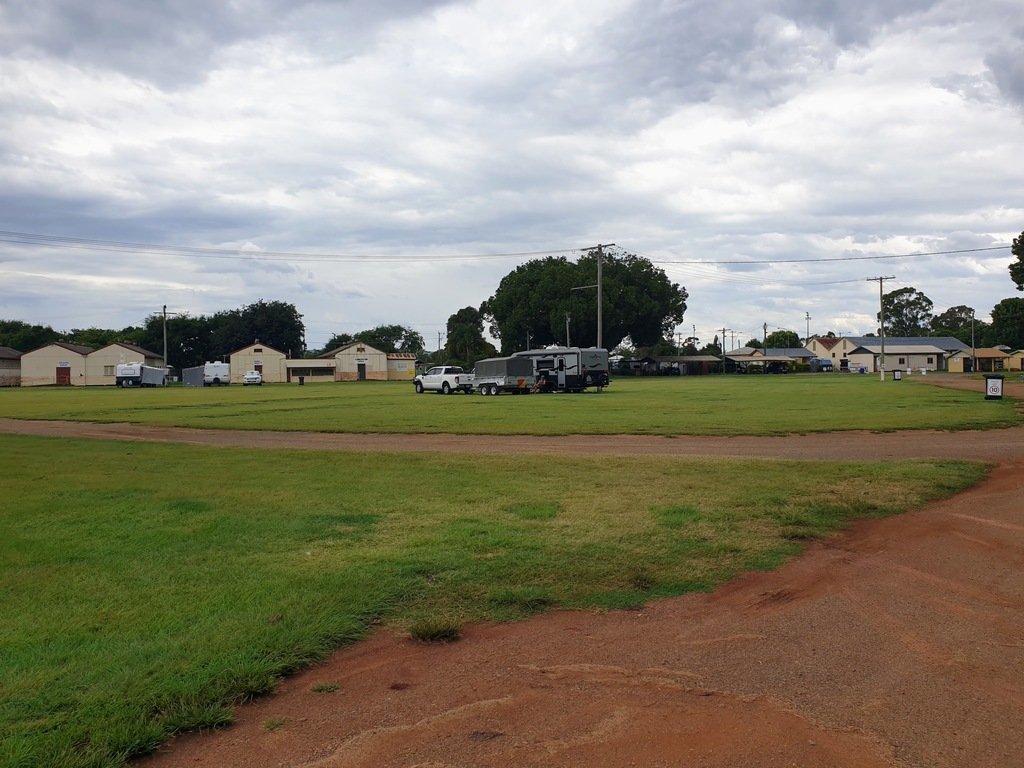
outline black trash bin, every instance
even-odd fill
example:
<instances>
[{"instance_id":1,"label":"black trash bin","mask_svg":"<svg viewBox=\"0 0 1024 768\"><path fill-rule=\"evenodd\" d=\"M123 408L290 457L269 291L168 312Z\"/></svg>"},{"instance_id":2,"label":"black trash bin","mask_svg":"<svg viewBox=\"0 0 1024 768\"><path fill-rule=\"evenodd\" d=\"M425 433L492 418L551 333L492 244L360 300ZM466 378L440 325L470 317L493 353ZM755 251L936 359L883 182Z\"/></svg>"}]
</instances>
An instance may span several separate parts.
<instances>
[{"instance_id":1,"label":"black trash bin","mask_svg":"<svg viewBox=\"0 0 1024 768\"><path fill-rule=\"evenodd\" d=\"M900 381L902 378L902 372L899 368L892 371L892 376L894 381Z\"/></svg>"},{"instance_id":2,"label":"black trash bin","mask_svg":"<svg viewBox=\"0 0 1024 768\"><path fill-rule=\"evenodd\" d=\"M299 386L304 385L304 376L299 376L298 379L298 384L301 385Z\"/></svg>"},{"instance_id":3,"label":"black trash bin","mask_svg":"<svg viewBox=\"0 0 1024 768\"><path fill-rule=\"evenodd\" d=\"M985 400L1001 400L1003 395L1003 386L1004 376L1001 374L985 374L986 386Z\"/></svg>"}]
</instances>

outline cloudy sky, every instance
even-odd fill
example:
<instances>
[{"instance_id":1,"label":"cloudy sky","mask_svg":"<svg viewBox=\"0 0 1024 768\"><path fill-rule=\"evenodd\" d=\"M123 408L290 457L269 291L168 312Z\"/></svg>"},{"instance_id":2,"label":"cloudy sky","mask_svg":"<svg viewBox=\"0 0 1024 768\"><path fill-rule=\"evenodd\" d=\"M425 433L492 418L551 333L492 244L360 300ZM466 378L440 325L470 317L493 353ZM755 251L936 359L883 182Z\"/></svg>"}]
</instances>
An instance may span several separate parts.
<instances>
[{"instance_id":1,"label":"cloudy sky","mask_svg":"<svg viewBox=\"0 0 1024 768\"><path fill-rule=\"evenodd\" d=\"M866 278L893 275L885 290L913 286L933 299L936 311L966 303L984 318L1002 298L1019 295L1008 277L1009 242L1024 229L1024 15L1017 0L450 0L0 0L0 318L70 327L124 327L160 310L207 314L264 299L293 302L304 315L309 347L321 346L332 334L394 323L414 327L433 349L450 313L488 299L505 273L541 252L566 253L607 242L650 259L690 292L682 332L709 342L719 328L734 330L738 342L775 328L858 334L874 331L879 287Z\"/></svg>"}]
</instances>

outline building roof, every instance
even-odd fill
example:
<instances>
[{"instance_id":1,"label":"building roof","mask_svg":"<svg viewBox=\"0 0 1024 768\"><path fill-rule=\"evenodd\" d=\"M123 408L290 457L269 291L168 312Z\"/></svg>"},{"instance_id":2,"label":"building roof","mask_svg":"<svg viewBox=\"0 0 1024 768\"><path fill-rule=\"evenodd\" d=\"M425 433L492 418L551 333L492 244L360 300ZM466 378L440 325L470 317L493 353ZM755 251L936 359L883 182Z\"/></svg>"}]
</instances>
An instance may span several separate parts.
<instances>
[{"instance_id":1,"label":"building roof","mask_svg":"<svg viewBox=\"0 0 1024 768\"><path fill-rule=\"evenodd\" d=\"M948 350L936 345L920 343L914 345L904 344L890 345L888 338L884 344L886 355L895 354L950 354L960 350ZM872 340L875 343L860 345L853 350L849 354L861 354L865 353L880 354L882 349L882 342L880 338Z\"/></svg>"},{"instance_id":2,"label":"building roof","mask_svg":"<svg viewBox=\"0 0 1024 768\"><path fill-rule=\"evenodd\" d=\"M16 360L21 358L22 353L10 347L0 346L0 359L9 359Z\"/></svg>"},{"instance_id":3,"label":"building roof","mask_svg":"<svg viewBox=\"0 0 1024 768\"><path fill-rule=\"evenodd\" d=\"M143 355L150 358L162 358L162 354L151 351L134 344L118 341L107 344L103 349L112 346L119 346Z\"/></svg>"},{"instance_id":4,"label":"building roof","mask_svg":"<svg viewBox=\"0 0 1024 768\"><path fill-rule=\"evenodd\" d=\"M344 351L349 349L354 346L364 346L368 352L380 354L387 354L382 351L365 342L359 340L355 340L331 350L325 352L318 356L320 358L332 358Z\"/></svg>"},{"instance_id":5,"label":"building roof","mask_svg":"<svg viewBox=\"0 0 1024 768\"><path fill-rule=\"evenodd\" d=\"M950 352L971 348L955 337L937 337L923 336L913 337L885 336L885 344L887 348L891 347L931 345L945 352ZM878 336L866 336L864 337L845 337L852 345L867 347L880 346L882 337Z\"/></svg>"},{"instance_id":6,"label":"building roof","mask_svg":"<svg viewBox=\"0 0 1024 768\"><path fill-rule=\"evenodd\" d=\"M67 343L59 341L51 342L31 351L34 352L53 346L61 347L67 350L83 356L87 355L95 351L93 348L86 346Z\"/></svg>"},{"instance_id":7,"label":"building roof","mask_svg":"<svg viewBox=\"0 0 1024 768\"><path fill-rule=\"evenodd\" d=\"M228 355L228 356L239 353L250 348L258 345L263 348L282 355L286 355L283 351L279 350L268 344L261 342L257 338L257 340L240 348L235 350Z\"/></svg>"}]
</instances>

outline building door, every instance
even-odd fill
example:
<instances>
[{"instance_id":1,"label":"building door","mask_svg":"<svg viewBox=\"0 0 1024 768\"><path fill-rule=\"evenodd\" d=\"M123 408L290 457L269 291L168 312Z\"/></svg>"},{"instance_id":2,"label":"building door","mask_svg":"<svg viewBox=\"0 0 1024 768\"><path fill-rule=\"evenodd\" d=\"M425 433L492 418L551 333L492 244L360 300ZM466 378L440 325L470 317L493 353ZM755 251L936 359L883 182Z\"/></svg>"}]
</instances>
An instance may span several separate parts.
<instances>
[{"instance_id":1,"label":"building door","mask_svg":"<svg viewBox=\"0 0 1024 768\"><path fill-rule=\"evenodd\" d=\"M71 386L71 371L70 367L56 367L55 381L57 385Z\"/></svg>"},{"instance_id":2,"label":"building door","mask_svg":"<svg viewBox=\"0 0 1024 768\"><path fill-rule=\"evenodd\" d=\"M254 370L258 372L262 375L263 371L263 364L260 362L254 364Z\"/></svg>"},{"instance_id":3,"label":"building door","mask_svg":"<svg viewBox=\"0 0 1024 768\"><path fill-rule=\"evenodd\" d=\"M366 381L366 364L361 362L357 364L357 379L360 381Z\"/></svg>"}]
</instances>

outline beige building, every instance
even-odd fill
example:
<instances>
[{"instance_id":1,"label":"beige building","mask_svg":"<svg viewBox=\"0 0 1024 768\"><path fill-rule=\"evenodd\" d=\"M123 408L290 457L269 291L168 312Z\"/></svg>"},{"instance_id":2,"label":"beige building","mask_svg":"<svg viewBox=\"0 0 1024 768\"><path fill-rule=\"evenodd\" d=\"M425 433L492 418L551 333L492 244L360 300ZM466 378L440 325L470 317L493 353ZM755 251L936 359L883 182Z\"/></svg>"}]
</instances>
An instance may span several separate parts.
<instances>
[{"instance_id":1,"label":"beige building","mask_svg":"<svg viewBox=\"0 0 1024 768\"><path fill-rule=\"evenodd\" d=\"M162 368L163 362L162 355L132 344L121 342L115 342L87 354L85 362L85 385L116 385L116 366L121 363L141 363L147 366Z\"/></svg>"},{"instance_id":2,"label":"beige building","mask_svg":"<svg viewBox=\"0 0 1024 768\"><path fill-rule=\"evenodd\" d=\"M21 361L22 353L12 348L4 346L0 346L0 387L11 386L20 386L21 380Z\"/></svg>"},{"instance_id":3,"label":"beige building","mask_svg":"<svg viewBox=\"0 0 1024 768\"><path fill-rule=\"evenodd\" d=\"M998 348L979 348L972 350L963 350L949 357L948 362L948 368L950 372L962 373L979 372L1000 373L1006 371L1017 371L1021 370L1024 353Z\"/></svg>"},{"instance_id":4,"label":"beige building","mask_svg":"<svg viewBox=\"0 0 1024 768\"><path fill-rule=\"evenodd\" d=\"M869 337L813 337L806 346L816 357L832 362L835 370L855 370L862 369L868 372L878 372L882 367L882 349L884 344L884 366L886 370L907 369L934 371L943 371L947 369L947 363L953 355L971 349L954 337Z\"/></svg>"},{"instance_id":5,"label":"beige building","mask_svg":"<svg viewBox=\"0 0 1024 768\"><path fill-rule=\"evenodd\" d=\"M242 383L245 372L252 370L259 371L262 375L264 383L280 383L288 381L288 368L286 364L286 354L257 340L254 344L249 345L230 354L231 383Z\"/></svg>"},{"instance_id":6,"label":"beige building","mask_svg":"<svg viewBox=\"0 0 1024 768\"><path fill-rule=\"evenodd\" d=\"M335 381L354 381L373 380L386 381L388 377L388 358L387 354L361 341L355 341L322 354L319 358L333 360L335 364Z\"/></svg>"},{"instance_id":7,"label":"beige building","mask_svg":"<svg viewBox=\"0 0 1024 768\"><path fill-rule=\"evenodd\" d=\"M89 347L58 342L53 342L42 347L23 354L21 358L21 386L65 385L86 385L86 356L95 350Z\"/></svg>"},{"instance_id":8,"label":"beige building","mask_svg":"<svg viewBox=\"0 0 1024 768\"><path fill-rule=\"evenodd\" d=\"M416 356L411 353L387 353L388 380L406 381L410 381L415 377L416 373L415 365L416 361Z\"/></svg>"}]
</instances>

